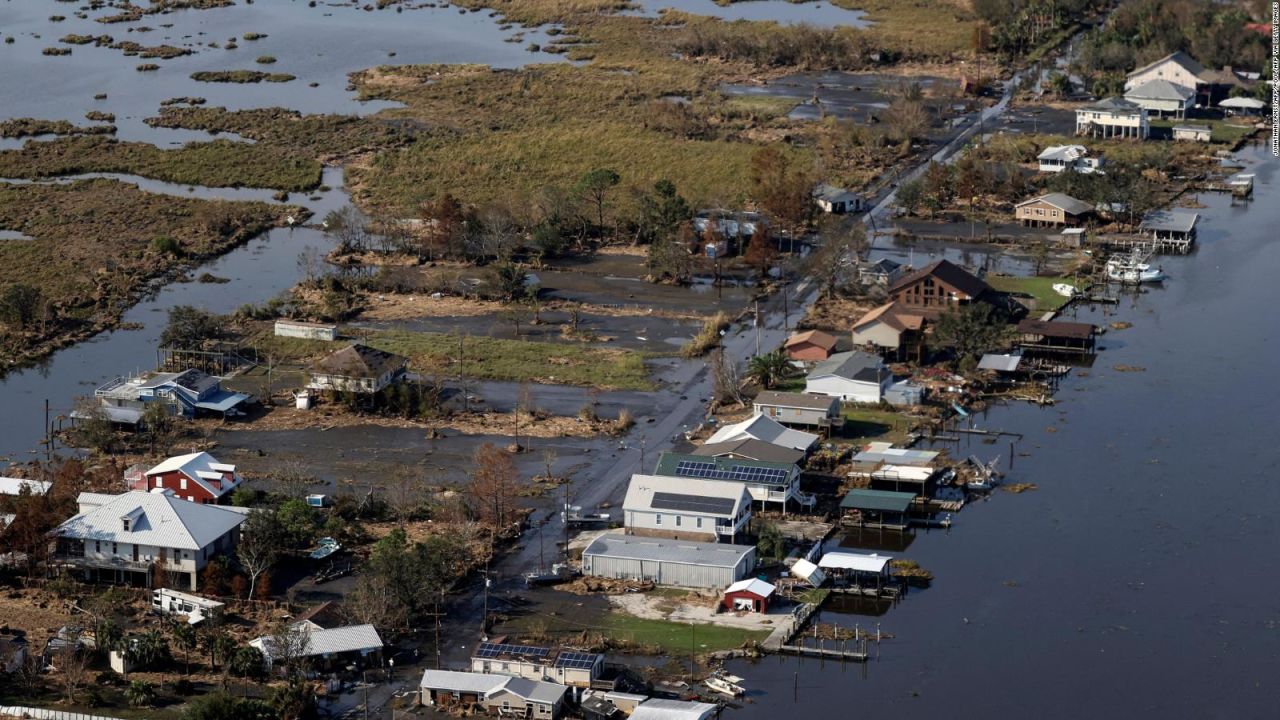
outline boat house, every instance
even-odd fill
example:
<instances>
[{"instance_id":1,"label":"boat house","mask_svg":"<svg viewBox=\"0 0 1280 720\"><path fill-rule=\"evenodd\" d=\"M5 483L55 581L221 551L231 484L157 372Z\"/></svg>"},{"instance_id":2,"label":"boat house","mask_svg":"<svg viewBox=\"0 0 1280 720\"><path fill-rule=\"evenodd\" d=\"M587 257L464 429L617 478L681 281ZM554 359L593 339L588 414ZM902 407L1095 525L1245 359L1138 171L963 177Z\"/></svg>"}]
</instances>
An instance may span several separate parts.
<instances>
[{"instance_id":1,"label":"boat house","mask_svg":"<svg viewBox=\"0 0 1280 720\"><path fill-rule=\"evenodd\" d=\"M905 530L909 524L908 513L916 495L908 493L869 489L852 489L847 492L841 502L842 523L864 527Z\"/></svg>"},{"instance_id":2,"label":"boat house","mask_svg":"<svg viewBox=\"0 0 1280 720\"><path fill-rule=\"evenodd\" d=\"M1143 234L1149 234L1156 251L1184 253L1189 252L1196 239L1196 228L1199 218L1199 213L1186 210L1171 209L1151 211L1145 215L1140 225L1139 232Z\"/></svg>"},{"instance_id":3,"label":"boat house","mask_svg":"<svg viewBox=\"0 0 1280 720\"><path fill-rule=\"evenodd\" d=\"M1096 329L1094 325L1086 323L1024 319L1018 324L1019 346L1025 351L1056 354L1060 353L1075 354L1088 354L1093 352L1095 347Z\"/></svg>"},{"instance_id":4,"label":"boat house","mask_svg":"<svg viewBox=\"0 0 1280 720\"><path fill-rule=\"evenodd\" d=\"M582 572L589 576L626 580L649 581L659 585L707 589L723 589L748 576L755 569L757 552L755 545L735 545L645 538L615 533L605 533L592 542L582 554Z\"/></svg>"}]
</instances>

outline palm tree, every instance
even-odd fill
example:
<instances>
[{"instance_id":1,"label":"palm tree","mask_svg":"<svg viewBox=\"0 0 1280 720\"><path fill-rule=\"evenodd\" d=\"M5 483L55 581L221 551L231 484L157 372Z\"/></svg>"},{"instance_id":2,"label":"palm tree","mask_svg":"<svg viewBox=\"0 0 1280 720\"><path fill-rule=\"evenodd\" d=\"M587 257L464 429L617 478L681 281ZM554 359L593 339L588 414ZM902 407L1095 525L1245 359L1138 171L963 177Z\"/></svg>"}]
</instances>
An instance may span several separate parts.
<instances>
[{"instance_id":1,"label":"palm tree","mask_svg":"<svg viewBox=\"0 0 1280 720\"><path fill-rule=\"evenodd\" d=\"M125 695L126 699L131 706L138 707L149 707L154 703L156 694L154 687L151 683L140 680L133 680L125 691Z\"/></svg>"},{"instance_id":2,"label":"palm tree","mask_svg":"<svg viewBox=\"0 0 1280 720\"><path fill-rule=\"evenodd\" d=\"M753 380L766 389L771 389L781 382L794 374L794 368L786 354L781 351L776 351L755 356L748 362L747 377Z\"/></svg>"},{"instance_id":3,"label":"palm tree","mask_svg":"<svg viewBox=\"0 0 1280 720\"><path fill-rule=\"evenodd\" d=\"M197 648L198 642L198 638L195 627L185 622L175 621L171 627L174 643L183 650L184 660L186 675L190 676L190 657L191 651Z\"/></svg>"}]
</instances>

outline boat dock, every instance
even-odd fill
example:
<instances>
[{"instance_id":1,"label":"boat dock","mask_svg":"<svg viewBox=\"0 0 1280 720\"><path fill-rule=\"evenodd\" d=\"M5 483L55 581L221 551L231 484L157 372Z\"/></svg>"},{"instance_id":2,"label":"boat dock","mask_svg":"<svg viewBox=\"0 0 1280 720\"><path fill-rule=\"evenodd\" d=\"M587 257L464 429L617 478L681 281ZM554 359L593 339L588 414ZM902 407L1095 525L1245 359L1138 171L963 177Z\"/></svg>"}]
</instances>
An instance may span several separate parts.
<instances>
[{"instance_id":1,"label":"boat dock","mask_svg":"<svg viewBox=\"0 0 1280 720\"><path fill-rule=\"evenodd\" d=\"M855 641L855 649L860 645L862 649L846 650L846 642L842 642L841 649L790 644L779 647L781 652L799 656L855 662L866 662L871 658L866 649L866 640Z\"/></svg>"}]
</instances>

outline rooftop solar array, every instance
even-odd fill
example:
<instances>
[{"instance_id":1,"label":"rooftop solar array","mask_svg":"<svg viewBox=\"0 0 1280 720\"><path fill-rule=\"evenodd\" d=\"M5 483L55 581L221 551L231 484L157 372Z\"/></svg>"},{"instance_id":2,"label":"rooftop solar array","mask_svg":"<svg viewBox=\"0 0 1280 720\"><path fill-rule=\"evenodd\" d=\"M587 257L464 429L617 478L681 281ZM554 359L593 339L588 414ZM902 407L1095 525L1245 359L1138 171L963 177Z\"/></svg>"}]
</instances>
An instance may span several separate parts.
<instances>
[{"instance_id":1,"label":"rooftop solar array","mask_svg":"<svg viewBox=\"0 0 1280 720\"><path fill-rule=\"evenodd\" d=\"M481 642L475 652L474 657L484 659L513 655L518 656L536 658L542 658L548 656L552 650L542 647L499 643Z\"/></svg>"},{"instance_id":2,"label":"rooftop solar array","mask_svg":"<svg viewBox=\"0 0 1280 720\"><path fill-rule=\"evenodd\" d=\"M576 669L589 669L594 666L598 658L597 654L566 650L561 652L555 661L555 667L559 668Z\"/></svg>"},{"instance_id":3,"label":"rooftop solar array","mask_svg":"<svg viewBox=\"0 0 1280 720\"><path fill-rule=\"evenodd\" d=\"M684 511L708 514L729 515L733 513L736 503L735 499L662 492L655 492L651 504L651 508L678 511Z\"/></svg>"},{"instance_id":4,"label":"rooftop solar array","mask_svg":"<svg viewBox=\"0 0 1280 720\"><path fill-rule=\"evenodd\" d=\"M746 465L736 465L722 466L714 462L689 460L683 460L678 463L675 471L678 476L705 479L727 480L754 483L786 484L788 471L782 468L761 467Z\"/></svg>"}]
</instances>

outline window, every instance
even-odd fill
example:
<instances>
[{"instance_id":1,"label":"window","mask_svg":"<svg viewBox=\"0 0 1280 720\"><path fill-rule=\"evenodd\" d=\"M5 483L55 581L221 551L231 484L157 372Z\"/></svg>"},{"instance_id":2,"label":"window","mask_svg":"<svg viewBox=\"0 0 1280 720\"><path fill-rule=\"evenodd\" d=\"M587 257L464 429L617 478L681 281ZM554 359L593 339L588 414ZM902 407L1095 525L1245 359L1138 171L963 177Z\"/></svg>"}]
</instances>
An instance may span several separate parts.
<instances>
[{"instance_id":1,"label":"window","mask_svg":"<svg viewBox=\"0 0 1280 720\"><path fill-rule=\"evenodd\" d=\"M118 555L118 545L116 542L112 542L112 555Z\"/></svg>"},{"instance_id":2,"label":"window","mask_svg":"<svg viewBox=\"0 0 1280 720\"><path fill-rule=\"evenodd\" d=\"M677 515L676 517L675 515L675 526L680 527L682 523L682 516Z\"/></svg>"},{"instance_id":3,"label":"window","mask_svg":"<svg viewBox=\"0 0 1280 720\"><path fill-rule=\"evenodd\" d=\"M696 526L697 528L701 528L703 524L703 518L700 517L696 519Z\"/></svg>"},{"instance_id":4,"label":"window","mask_svg":"<svg viewBox=\"0 0 1280 720\"><path fill-rule=\"evenodd\" d=\"M655 524L657 525L661 525L662 523L662 515L663 514L659 513L655 515Z\"/></svg>"},{"instance_id":5,"label":"window","mask_svg":"<svg viewBox=\"0 0 1280 720\"><path fill-rule=\"evenodd\" d=\"M156 479L156 487L159 488L163 488L163 476L157 476Z\"/></svg>"},{"instance_id":6,"label":"window","mask_svg":"<svg viewBox=\"0 0 1280 720\"><path fill-rule=\"evenodd\" d=\"M180 480L180 490L187 490L188 481L186 477L182 477Z\"/></svg>"},{"instance_id":7,"label":"window","mask_svg":"<svg viewBox=\"0 0 1280 720\"><path fill-rule=\"evenodd\" d=\"M95 552L97 553L101 553L101 541L95 540Z\"/></svg>"}]
</instances>

